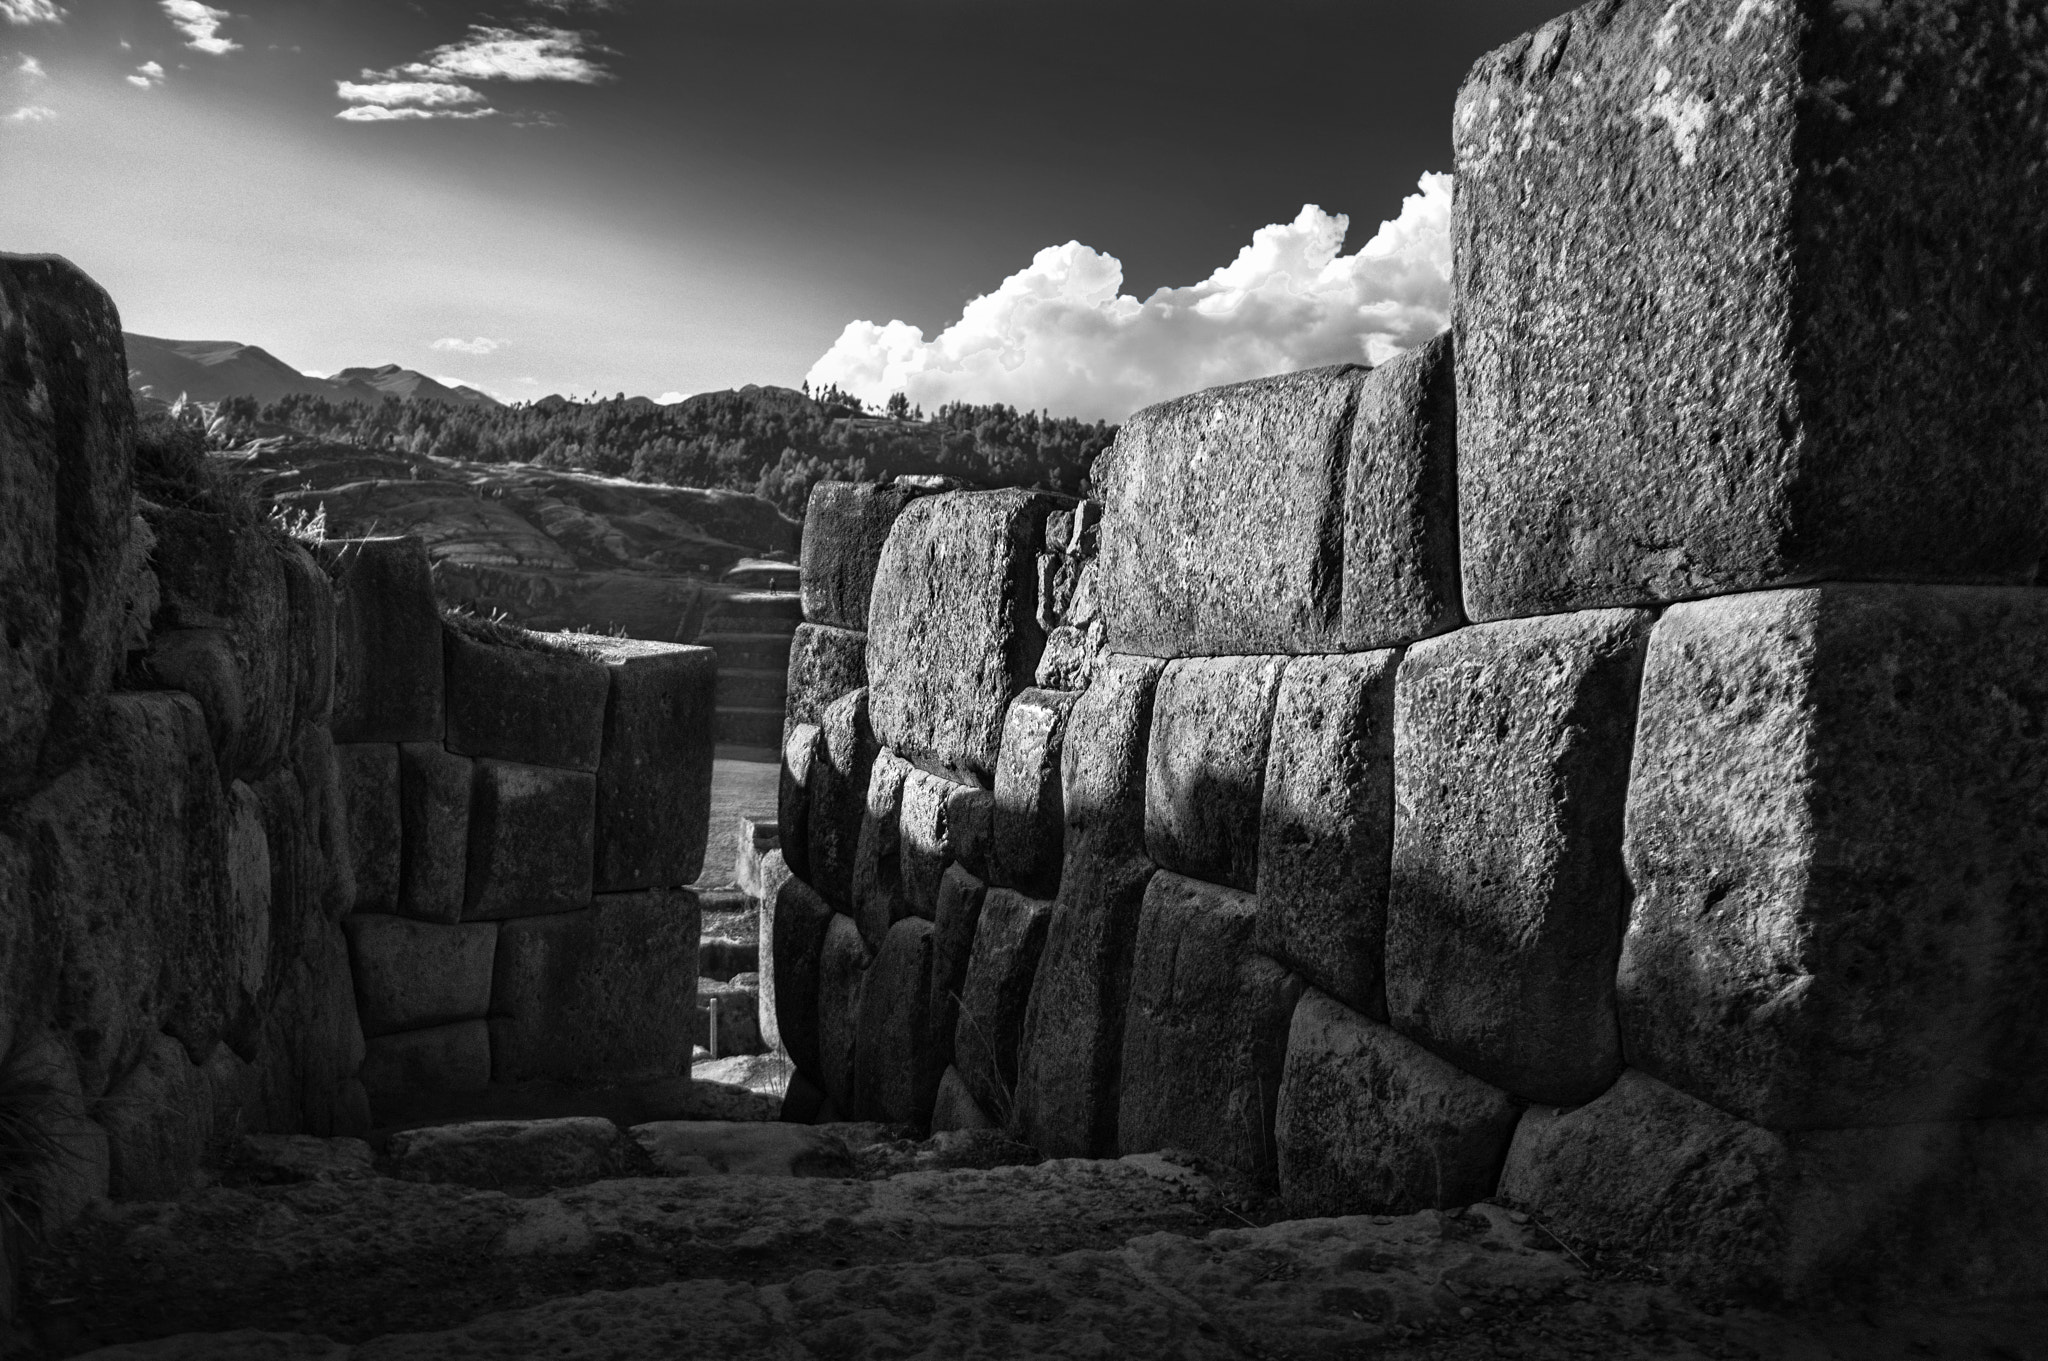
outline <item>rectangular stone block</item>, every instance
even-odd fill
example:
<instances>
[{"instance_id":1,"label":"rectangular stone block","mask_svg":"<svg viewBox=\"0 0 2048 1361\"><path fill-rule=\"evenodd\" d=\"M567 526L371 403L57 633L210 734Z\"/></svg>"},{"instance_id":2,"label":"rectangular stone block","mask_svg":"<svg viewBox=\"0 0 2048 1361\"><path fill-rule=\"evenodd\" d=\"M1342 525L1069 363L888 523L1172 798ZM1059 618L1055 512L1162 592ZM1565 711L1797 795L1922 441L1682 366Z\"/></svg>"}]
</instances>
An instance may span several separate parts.
<instances>
[{"instance_id":1,"label":"rectangular stone block","mask_svg":"<svg viewBox=\"0 0 2048 1361\"><path fill-rule=\"evenodd\" d=\"M429 921L452 922L459 920L464 908L469 837L469 813L475 761L446 751L440 742L402 744L399 748L399 797L402 832L398 910L405 915Z\"/></svg>"},{"instance_id":2,"label":"rectangular stone block","mask_svg":"<svg viewBox=\"0 0 2048 1361\"><path fill-rule=\"evenodd\" d=\"M333 732L337 743L430 741L444 737L443 630L424 543L417 536L324 541L315 550L335 586Z\"/></svg>"},{"instance_id":3,"label":"rectangular stone block","mask_svg":"<svg viewBox=\"0 0 2048 1361\"><path fill-rule=\"evenodd\" d=\"M934 926L930 920L912 917L893 924L867 971L859 1002L854 1112L855 1117L923 1127L928 1125L944 1065L933 1042L930 1013Z\"/></svg>"},{"instance_id":4,"label":"rectangular stone block","mask_svg":"<svg viewBox=\"0 0 2048 1361\"><path fill-rule=\"evenodd\" d=\"M716 655L710 649L606 637L578 639L602 663L610 684L604 705L601 754L597 763L595 873L598 892L688 885L703 871L709 827L714 751L714 686L717 674Z\"/></svg>"},{"instance_id":5,"label":"rectangular stone block","mask_svg":"<svg viewBox=\"0 0 2048 1361\"><path fill-rule=\"evenodd\" d=\"M489 1022L479 1019L386 1035L367 1041L359 1078L374 1106L418 1093L459 1093L480 1091L490 1085L492 1074Z\"/></svg>"},{"instance_id":6,"label":"rectangular stone block","mask_svg":"<svg viewBox=\"0 0 2048 1361\"><path fill-rule=\"evenodd\" d=\"M857 1109L857 1047L864 989L872 956L852 918L834 912L824 933L816 982L818 1044L821 1084L842 1118L852 1115Z\"/></svg>"},{"instance_id":7,"label":"rectangular stone block","mask_svg":"<svg viewBox=\"0 0 2048 1361\"><path fill-rule=\"evenodd\" d=\"M1346 490L1342 603L1343 644L1348 651L1395 647L1458 627L1462 622L1457 485L1457 410L1454 341L1445 333L1371 371L1361 385L1349 451Z\"/></svg>"},{"instance_id":8,"label":"rectangular stone block","mask_svg":"<svg viewBox=\"0 0 2048 1361\"><path fill-rule=\"evenodd\" d=\"M959 862L971 873L985 874L994 800L989 790L967 785L924 771L911 771L904 781L899 824L899 853L904 896L912 913L929 918L936 909L940 880L948 864Z\"/></svg>"},{"instance_id":9,"label":"rectangular stone block","mask_svg":"<svg viewBox=\"0 0 2048 1361\"><path fill-rule=\"evenodd\" d=\"M484 1017L491 1008L493 963L500 929L496 923L445 924L416 921L393 915L359 913L344 919L361 1024L367 1037Z\"/></svg>"},{"instance_id":10,"label":"rectangular stone block","mask_svg":"<svg viewBox=\"0 0 2048 1361\"><path fill-rule=\"evenodd\" d=\"M808 622L864 631L868 626L870 595L884 544L898 516L924 490L898 483L884 484L826 481L813 485L806 508L800 557L803 613Z\"/></svg>"},{"instance_id":11,"label":"rectangular stone block","mask_svg":"<svg viewBox=\"0 0 2048 1361\"><path fill-rule=\"evenodd\" d=\"M862 624L858 629L833 627L820 624L799 625L790 645L784 703L785 726L801 723L816 723L827 706L848 692L867 686L867 637Z\"/></svg>"},{"instance_id":12,"label":"rectangular stone block","mask_svg":"<svg viewBox=\"0 0 2048 1361\"><path fill-rule=\"evenodd\" d=\"M1117 1130L1118 1148L1124 1155L1171 1147L1188 1149L1264 1181L1276 1176L1273 1124L1290 1022L1304 985L1299 977L1250 948L1257 903L1247 894L1161 870L1148 884L1137 937L1125 1031Z\"/></svg>"},{"instance_id":13,"label":"rectangular stone block","mask_svg":"<svg viewBox=\"0 0 2048 1361\"><path fill-rule=\"evenodd\" d=\"M605 667L577 652L516 647L481 641L450 624L445 635L447 727L447 748L464 755L584 771L596 771L602 749L610 680Z\"/></svg>"},{"instance_id":14,"label":"rectangular stone block","mask_svg":"<svg viewBox=\"0 0 2048 1361\"><path fill-rule=\"evenodd\" d=\"M2048 1113L2048 831L2039 814L2048 796L2047 595L2032 589L1840 585L1738 596L1672 607L1652 633L1629 804L1625 861L1636 895L1619 964L1621 1020L1630 1063L1728 1112L1778 1130Z\"/></svg>"},{"instance_id":15,"label":"rectangular stone block","mask_svg":"<svg viewBox=\"0 0 2048 1361\"><path fill-rule=\"evenodd\" d=\"M599 895L585 911L506 922L500 929L491 998L492 1075L499 1083L538 1079L659 1078L688 1073L695 1021L700 908L696 896L685 889Z\"/></svg>"},{"instance_id":16,"label":"rectangular stone block","mask_svg":"<svg viewBox=\"0 0 2048 1361\"><path fill-rule=\"evenodd\" d=\"M1396 688L1394 836L1386 932L1387 1011L1394 1027L1475 1075L1526 1099L1574 1104L1591 1098L1611 1083L1622 1067L1613 978L1628 901L1621 842L1643 655L1652 620L1648 612L1613 609L1476 626L1411 647L1401 662Z\"/></svg>"},{"instance_id":17,"label":"rectangular stone block","mask_svg":"<svg viewBox=\"0 0 2048 1361\"><path fill-rule=\"evenodd\" d=\"M1053 915L1053 904L1007 889L994 889L986 893L958 989L958 999L947 1046L949 1059L979 1107L1005 1122L1015 1106L1019 1048L1030 995Z\"/></svg>"},{"instance_id":18,"label":"rectangular stone block","mask_svg":"<svg viewBox=\"0 0 2048 1361\"><path fill-rule=\"evenodd\" d=\"M913 768L886 748L877 753L871 771L853 873L851 913L869 949L878 951L891 925L912 913L903 885L899 826L904 788Z\"/></svg>"},{"instance_id":19,"label":"rectangular stone block","mask_svg":"<svg viewBox=\"0 0 2048 1361\"><path fill-rule=\"evenodd\" d=\"M791 871L801 877L809 876L810 781L812 770L822 751L823 740L821 727L812 723L797 723L789 726L784 739L782 760L778 780L778 824L783 855Z\"/></svg>"},{"instance_id":20,"label":"rectangular stone block","mask_svg":"<svg viewBox=\"0 0 2048 1361\"><path fill-rule=\"evenodd\" d=\"M1352 427L1367 369L1340 365L1206 390L1147 408L1131 416L1093 469L1104 503L1097 582L1112 650L1164 657L1335 651L1341 649L1347 471Z\"/></svg>"},{"instance_id":21,"label":"rectangular stone block","mask_svg":"<svg viewBox=\"0 0 2048 1361\"><path fill-rule=\"evenodd\" d=\"M994 787L989 881L1047 898L1056 893L1063 854L1064 816L1060 785L1060 751L1067 720L1075 701L1075 694L1035 688L1022 691L1011 705L1005 722Z\"/></svg>"},{"instance_id":22,"label":"rectangular stone block","mask_svg":"<svg viewBox=\"0 0 2048 1361\"><path fill-rule=\"evenodd\" d=\"M592 857L596 777L588 773L495 760L477 760L472 789L464 919L500 918L570 911L586 906L592 893Z\"/></svg>"},{"instance_id":23,"label":"rectangular stone block","mask_svg":"<svg viewBox=\"0 0 2048 1361\"><path fill-rule=\"evenodd\" d=\"M1475 619L1683 599L1826 578L2032 582L2043 553L2048 466L2036 456L2048 433L2048 322L2029 290L2048 240L2033 188L2048 94L2034 73L2048 54L2048 32L2023 8L1922 3L1825 5L1706 0L1675 10L1662 0L1586 5L1480 60L1457 98L1455 235L1460 487L1466 610Z\"/></svg>"},{"instance_id":24,"label":"rectangular stone block","mask_svg":"<svg viewBox=\"0 0 2048 1361\"><path fill-rule=\"evenodd\" d=\"M807 810L808 872L804 876L834 906L851 906L853 877L874 763L880 746L869 722L868 690L855 690L828 706L821 718L819 744L809 769Z\"/></svg>"},{"instance_id":25,"label":"rectangular stone block","mask_svg":"<svg viewBox=\"0 0 2048 1361\"><path fill-rule=\"evenodd\" d=\"M943 1063L951 1064L954 1056L954 1033L987 888L986 883L957 864L948 867L940 884L934 915L931 1008L933 1043Z\"/></svg>"},{"instance_id":26,"label":"rectangular stone block","mask_svg":"<svg viewBox=\"0 0 2048 1361\"><path fill-rule=\"evenodd\" d=\"M1285 661L1284 657L1198 657L1167 664L1155 700L1144 783L1146 852L1163 868L1249 891L1256 886L1262 797L1273 713Z\"/></svg>"},{"instance_id":27,"label":"rectangular stone block","mask_svg":"<svg viewBox=\"0 0 2048 1361\"><path fill-rule=\"evenodd\" d=\"M874 580L867 659L874 729L878 739L914 762L984 786L993 779L1007 706L1016 693L1031 685L1045 637L1036 617L1036 565L1046 517L1062 503L1050 494L1012 489L988 492L954 492L917 500L903 511L884 546Z\"/></svg>"},{"instance_id":28,"label":"rectangular stone block","mask_svg":"<svg viewBox=\"0 0 2048 1361\"><path fill-rule=\"evenodd\" d=\"M1386 1026L1366 1018L1312 988L1302 995L1290 1025L1275 1126L1282 1200L1291 1216L1314 1217L1366 1213L1403 1213L1463 1206L1491 1197L1522 1108L1508 1094L1464 1072Z\"/></svg>"},{"instance_id":29,"label":"rectangular stone block","mask_svg":"<svg viewBox=\"0 0 2048 1361\"><path fill-rule=\"evenodd\" d=\"M388 913L395 910L399 896L402 840L399 747L390 743L338 743L334 749L347 815L351 861L356 888L355 911Z\"/></svg>"},{"instance_id":30,"label":"rectangular stone block","mask_svg":"<svg viewBox=\"0 0 2048 1361\"><path fill-rule=\"evenodd\" d=\"M1394 699L1400 652L1386 650L1348 655L1294 658L1287 662L1276 701L1261 804L1257 878L1258 915L1252 944L1358 1011L1384 1020L1383 973L1387 895L1394 817Z\"/></svg>"},{"instance_id":31,"label":"rectangular stone block","mask_svg":"<svg viewBox=\"0 0 2048 1361\"><path fill-rule=\"evenodd\" d=\"M785 878L773 900L763 902L760 920L764 1007L772 1003L776 1040L801 1073L823 1086L825 1071L820 1044L820 977L825 938L834 914L829 904L800 877Z\"/></svg>"},{"instance_id":32,"label":"rectangular stone block","mask_svg":"<svg viewBox=\"0 0 2048 1361\"><path fill-rule=\"evenodd\" d=\"M1144 775L1154 693L1164 664L1153 659L1109 655L1095 683L1074 703L1062 749L1062 798L1067 824L1060 890L1030 995L1019 1052L1019 1074L1010 1127L1023 1141L1052 1157L1109 1155L1116 1149L1117 1096L1131 953L1147 881L1155 868L1144 852Z\"/></svg>"}]
</instances>

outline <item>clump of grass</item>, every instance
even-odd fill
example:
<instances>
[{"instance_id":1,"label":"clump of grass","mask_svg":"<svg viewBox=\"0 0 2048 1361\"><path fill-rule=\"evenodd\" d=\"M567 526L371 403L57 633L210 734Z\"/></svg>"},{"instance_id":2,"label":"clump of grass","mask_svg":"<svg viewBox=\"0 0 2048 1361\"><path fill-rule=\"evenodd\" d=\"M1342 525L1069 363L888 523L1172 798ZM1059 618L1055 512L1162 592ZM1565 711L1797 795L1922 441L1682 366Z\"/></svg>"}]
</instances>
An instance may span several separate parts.
<instances>
[{"instance_id":1,"label":"clump of grass","mask_svg":"<svg viewBox=\"0 0 2048 1361\"><path fill-rule=\"evenodd\" d=\"M488 615L477 614L471 607L458 605L444 608L443 618L446 625L459 634L471 640L491 645L558 655L585 655L585 650L555 636L526 629L501 610L494 610Z\"/></svg>"},{"instance_id":2,"label":"clump of grass","mask_svg":"<svg viewBox=\"0 0 2048 1361\"><path fill-rule=\"evenodd\" d=\"M24 1050L17 1049L0 1062L0 1213L28 1233L35 1233L41 1213L36 1190L46 1172L75 1156L52 1120L65 1094L46 1066L35 1064Z\"/></svg>"},{"instance_id":3,"label":"clump of grass","mask_svg":"<svg viewBox=\"0 0 2048 1361\"><path fill-rule=\"evenodd\" d=\"M223 515L238 525L259 525L268 521L262 504L246 484L208 455L209 437L205 425L183 412L152 412L138 418L135 448L134 483L137 494L159 505Z\"/></svg>"}]
</instances>

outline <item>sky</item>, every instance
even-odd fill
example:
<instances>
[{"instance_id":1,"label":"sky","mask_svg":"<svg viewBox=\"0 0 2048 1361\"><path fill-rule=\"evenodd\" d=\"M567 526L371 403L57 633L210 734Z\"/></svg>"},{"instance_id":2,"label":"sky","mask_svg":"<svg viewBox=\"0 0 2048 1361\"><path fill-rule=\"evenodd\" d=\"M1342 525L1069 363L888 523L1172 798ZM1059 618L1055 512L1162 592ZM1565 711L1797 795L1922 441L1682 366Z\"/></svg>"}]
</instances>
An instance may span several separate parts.
<instances>
[{"instance_id":1,"label":"sky","mask_svg":"<svg viewBox=\"0 0 2048 1361\"><path fill-rule=\"evenodd\" d=\"M551 393L675 395L752 383L835 382L874 402L899 389L919 403L994 401L1113 421L1143 403L1215 383L1347 359L1377 361L1432 334L1446 320L1451 104L1476 58L1563 9L1558 0L1177 0L494 0L0 0L0 251L62 253L109 289L129 330L162 337L253 342L307 373L393 362L518 401Z\"/></svg>"}]
</instances>

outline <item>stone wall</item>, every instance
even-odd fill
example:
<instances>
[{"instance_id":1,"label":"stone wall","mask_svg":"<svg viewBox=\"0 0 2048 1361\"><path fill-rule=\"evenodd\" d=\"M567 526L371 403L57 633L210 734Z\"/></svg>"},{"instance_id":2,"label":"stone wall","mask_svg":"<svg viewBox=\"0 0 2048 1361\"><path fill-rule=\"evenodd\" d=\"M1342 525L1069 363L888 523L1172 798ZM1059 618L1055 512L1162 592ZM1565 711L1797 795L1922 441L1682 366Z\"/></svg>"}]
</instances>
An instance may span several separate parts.
<instances>
[{"instance_id":1,"label":"stone wall","mask_svg":"<svg viewBox=\"0 0 2048 1361\"><path fill-rule=\"evenodd\" d=\"M847 1117L1005 1127L1054 1156L1183 1148L1267 1182L1294 1214L1396 1212L1495 1197L1526 1208L1578 1250L1627 1254L1703 1287L1798 1295L1833 1287L2012 1290L2048 1272L2048 817L2048 595L2039 586L2048 305L2032 283L2048 256L2048 222L2014 207L2041 173L2048 31L1997 6L1618 2L1572 13L1479 62L1459 98L1454 329L1376 370L1346 365L1200 393L1138 413L1093 473L1097 507L1025 492L952 493L887 505L888 488L819 488L805 535L807 628L865 666L792 665L781 818L788 869L773 907L771 1018L799 1069Z\"/></svg>"}]
</instances>

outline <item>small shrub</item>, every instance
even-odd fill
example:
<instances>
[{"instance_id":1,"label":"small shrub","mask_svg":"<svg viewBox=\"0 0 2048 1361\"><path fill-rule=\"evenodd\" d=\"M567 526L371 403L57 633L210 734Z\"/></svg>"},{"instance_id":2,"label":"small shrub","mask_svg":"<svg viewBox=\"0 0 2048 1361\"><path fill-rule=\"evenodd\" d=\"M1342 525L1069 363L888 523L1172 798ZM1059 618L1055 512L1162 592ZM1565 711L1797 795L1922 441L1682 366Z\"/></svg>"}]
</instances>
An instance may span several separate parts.
<instances>
[{"instance_id":1,"label":"small shrub","mask_svg":"<svg viewBox=\"0 0 2048 1361\"><path fill-rule=\"evenodd\" d=\"M135 492L158 505L225 515L236 524L257 525L268 521L261 504L251 490L208 454L209 438L204 425L182 414L154 412L139 417L136 436L134 474Z\"/></svg>"}]
</instances>

